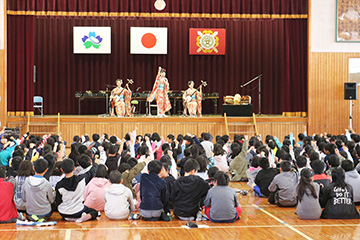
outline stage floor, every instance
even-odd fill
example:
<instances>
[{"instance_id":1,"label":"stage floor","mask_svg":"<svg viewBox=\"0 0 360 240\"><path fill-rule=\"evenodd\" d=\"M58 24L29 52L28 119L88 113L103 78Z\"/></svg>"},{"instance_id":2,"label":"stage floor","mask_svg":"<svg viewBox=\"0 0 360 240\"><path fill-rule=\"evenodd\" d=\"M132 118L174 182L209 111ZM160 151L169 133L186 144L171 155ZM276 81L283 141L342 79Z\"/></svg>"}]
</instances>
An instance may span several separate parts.
<instances>
[{"instance_id":1,"label":"stage floor","mask_svg":"<svg viewBox=\"0 0 360 240\"><path fill-rule=\"evenodd\" d=\"M129 220L115 221L109 220L102 212L102 216L96 220L83 223L64 222L58 213L54 213L50 220L59 222L56 226L46 227L30 227L20 226L18 227L14 224L0 224L0 239L63 239L67 240L84 239L185 239L270 239L278 240L283 239L360 239L359 220L333 220L329 219L309 220L300 220L295 213L296 207L282 208L268 204L266 199L253 196L250 190L248 196L237 195L242 208L242 213L239 220L234 223L221 224L208 221L197 222L198 225L203 225L207 228L197 229L184 229L186 222L175 219L170 222L148 222L141 220ZM250 188L244 183L230 183L231 187L247 190Z\"/></svg>"}]
</instances>

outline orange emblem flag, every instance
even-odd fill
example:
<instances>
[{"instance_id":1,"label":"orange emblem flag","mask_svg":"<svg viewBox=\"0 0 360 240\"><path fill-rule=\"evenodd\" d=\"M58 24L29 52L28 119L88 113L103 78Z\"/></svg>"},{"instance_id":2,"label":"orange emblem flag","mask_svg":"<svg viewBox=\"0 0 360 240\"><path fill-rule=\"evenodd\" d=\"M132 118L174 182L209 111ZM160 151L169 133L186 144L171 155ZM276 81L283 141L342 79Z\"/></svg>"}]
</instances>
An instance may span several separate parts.
<instances>
[{"instance_id":1,"label":"orange emblem flag","mask_svg":"<svg viewBox=\"0 0 360 240\"><path fill-rule=\"evenodd\" d=\"M190 28L189 37L189 55L225 55L226 45L226 29L216 29Z\"/></svg>"}]
</instances>

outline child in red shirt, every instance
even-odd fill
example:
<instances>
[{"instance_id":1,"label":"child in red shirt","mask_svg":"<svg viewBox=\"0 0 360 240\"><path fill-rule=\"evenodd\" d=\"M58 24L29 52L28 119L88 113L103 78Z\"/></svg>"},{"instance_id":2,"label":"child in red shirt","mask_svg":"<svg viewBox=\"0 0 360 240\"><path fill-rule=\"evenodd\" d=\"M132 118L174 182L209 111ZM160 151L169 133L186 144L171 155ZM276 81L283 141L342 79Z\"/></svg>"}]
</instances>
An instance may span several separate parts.
<instances>
[{"instance_id":1,"label":"child in red shirt","mask_svg":"<svg viewBox=\"0 0 360 240\"><path fill-rule=\"evenodd\" d=\"M4 166L0 166L0 191L2 196L0 199L0 223L12 223L16 222L18 215L16 207L14 200L13 201L14 197L15 179L11 177L10 181L6 181L5 176L6 178L6 169Z\"/></svg>"}]
</instances>

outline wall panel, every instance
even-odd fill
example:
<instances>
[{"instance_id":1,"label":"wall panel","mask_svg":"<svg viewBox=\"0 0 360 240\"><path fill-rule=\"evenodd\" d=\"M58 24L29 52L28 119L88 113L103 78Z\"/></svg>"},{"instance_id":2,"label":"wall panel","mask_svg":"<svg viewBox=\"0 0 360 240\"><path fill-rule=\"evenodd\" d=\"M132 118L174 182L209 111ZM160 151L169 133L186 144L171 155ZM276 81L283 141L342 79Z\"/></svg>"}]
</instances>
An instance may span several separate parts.
<instances>
[{"instance_id":1,"label":"wall panel","mask_svg":"<svg viewBox=\"0 0 360 240\"><path fill-rule=\"evenodd\" d=\"M349 127L350 104L348 100L344 100L344 83L348 81L348 58L356 57L360 57L360 53L310 53L309 60L308 99L308 111L309 133L318 133L325 132L335 134L343 133L345 129ZM354 101L353 114L353 127L355 131L359 131L360 127L360 106L359 101Z\"/></svg>"}]
</instances>

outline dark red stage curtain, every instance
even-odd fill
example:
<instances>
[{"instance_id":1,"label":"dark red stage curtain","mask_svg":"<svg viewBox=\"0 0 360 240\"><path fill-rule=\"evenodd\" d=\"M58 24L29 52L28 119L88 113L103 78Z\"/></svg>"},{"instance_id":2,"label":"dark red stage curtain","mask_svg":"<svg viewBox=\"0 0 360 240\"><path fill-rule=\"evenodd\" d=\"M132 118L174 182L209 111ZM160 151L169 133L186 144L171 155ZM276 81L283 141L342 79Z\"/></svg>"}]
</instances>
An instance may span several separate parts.
<instances>
[{"instance_id":1,"label":"dark red stage curtain","mask_svg":"<svg viewBox=\"0 0 360 240\"><path fill-rule=\"evenodd\" d=\"M178 13L208 13L241 14L307 14L308 10L308 0L165 0L167 5L165 9L160 12ZM159 12L155 9L154 4L155 0L8 0L8 10L43 11L88 12L143 12L147 13L152 12Z\"/></svg>"},{"instance_id":2,"label":"dark red stage curtain","mask_svg":"<svg viewBox=\"0 0 360 240\"><path fill-rule=\"evenodd\" d=\"M133 78L135 82L132 90L141 87L141 91L151 89L159 64L168 70L167 75L172 90L181 90L186 89L188 80L194 79L197 86L201 79L208 80L208 86L203 92L220 92L219 105L221 105L223 96L238 93L252 95L255 112L258 112L258 93L257 82L249 85L241 90L240 85L262 73L262 113L269 114L280 114L284 112L306 112L307 90L306 76L307 46L306 19L291 20L287 19L222 19L146 18L56 17L37 17L35 23L35 64L37 68L37 80L34 93L44 96L45 102L45 114L53 114L60 112L64 114L77 114L77 103L74 96L75 91L94 90L92 91L104 90L106 84L113 84L116 78ZM72 26L112 26L112 55L73 55ZM131 26L149 26L168 27L168 55L130 55L129 32ZM227 33L226 56L189 56L188 51L189 46L188 32L191 27L201 28L205 27L218 28L226 28ZM212 113L212 108L210 103L204 103L204 113ZM84 109L84 113L94 113L93 109L98 105L88 104L88 109Z\"/></svg>"},{"instance_id":3,"label":"dark red stage curtain","mask_svg":"<svg viewBox=\"0 0 360 240\"><path fill-rule=\"evenodd\" d=\"M8 80L7 83L8 109L9 115L23 115L27 112L33 112L33 103L34 89L33 76L34 54L34 16L8 16L7 21L7 34L8 38L7 47L8 52L7 57L7 64L8 68L7 75Z\"/></svg>"}]
</instances>

